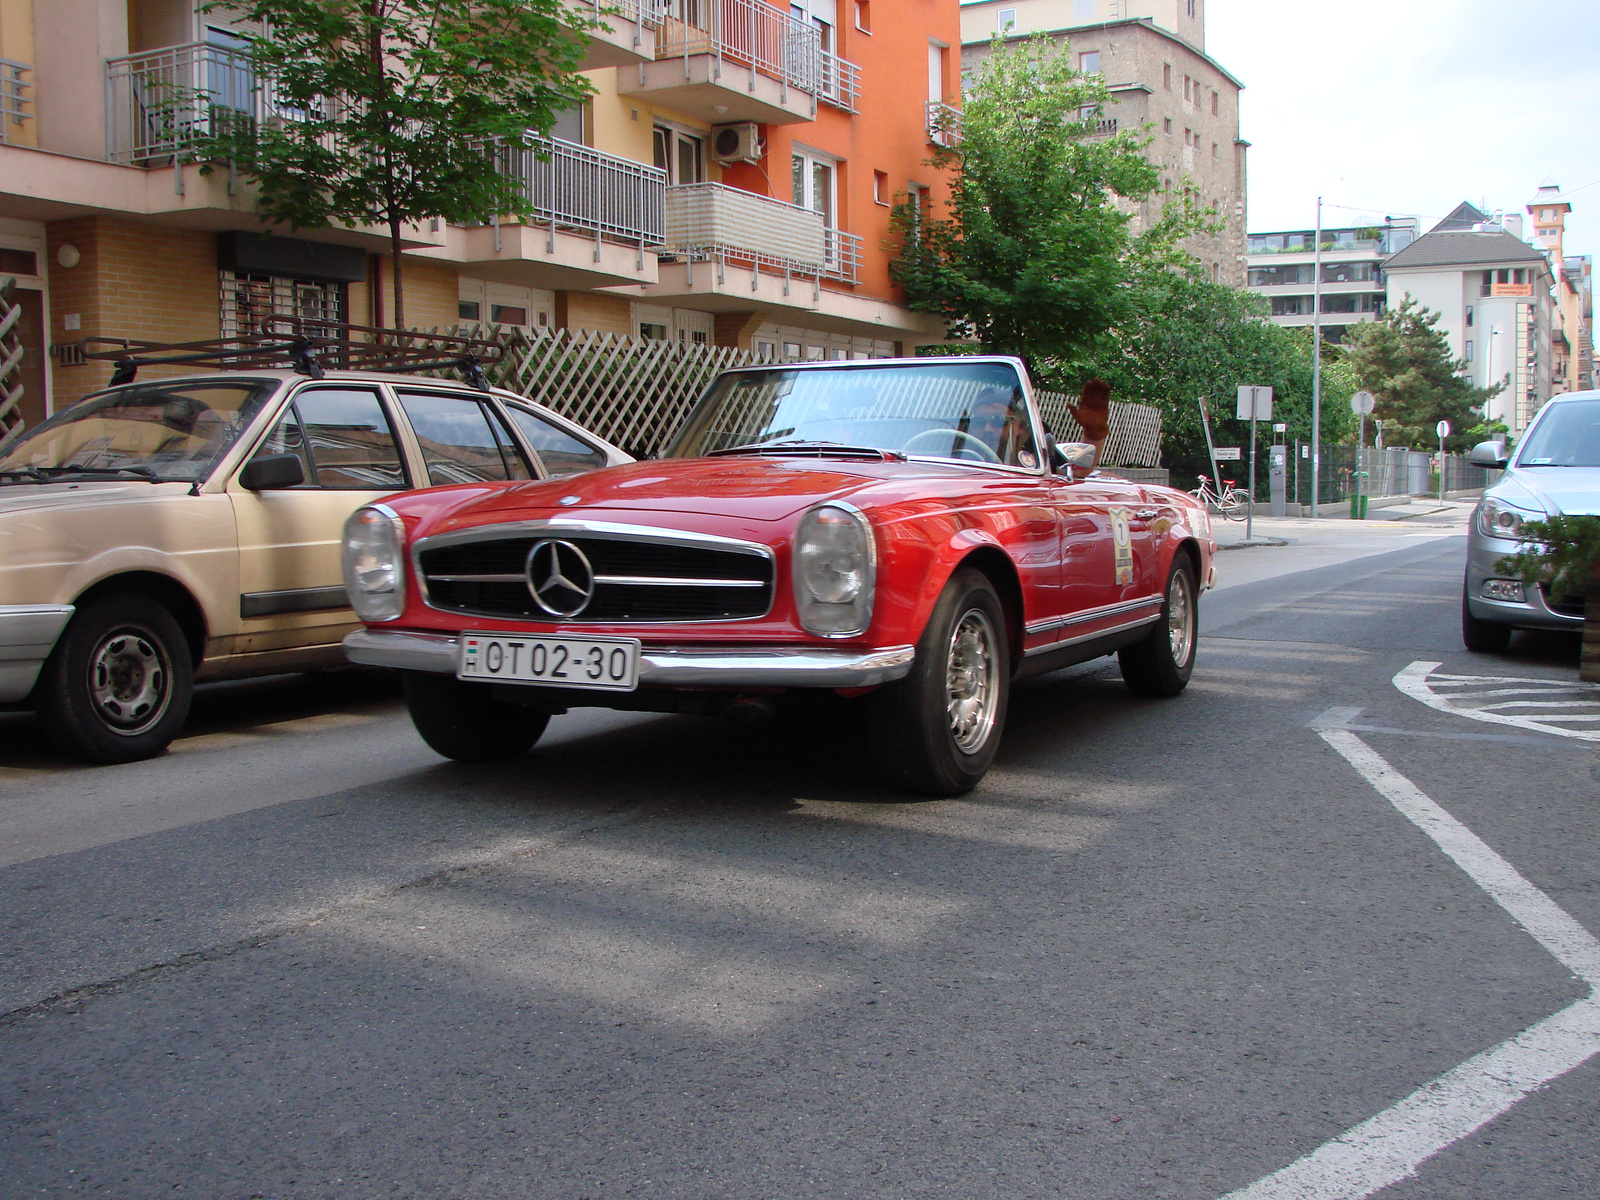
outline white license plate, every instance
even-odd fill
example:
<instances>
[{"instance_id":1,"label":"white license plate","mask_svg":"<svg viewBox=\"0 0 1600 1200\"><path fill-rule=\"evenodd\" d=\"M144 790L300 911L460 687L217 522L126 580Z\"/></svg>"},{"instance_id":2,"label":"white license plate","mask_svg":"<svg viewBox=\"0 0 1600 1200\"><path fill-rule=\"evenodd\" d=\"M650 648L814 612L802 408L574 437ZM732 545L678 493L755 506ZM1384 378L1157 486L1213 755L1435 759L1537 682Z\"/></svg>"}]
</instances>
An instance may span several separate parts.
<instances>
[{"instance_id":1,"label":"white license plate","mask_svg":"<svg viewBox=\"0 0 1600 1200\"><path fill-rule=\"evenodd\" d=\"M469 680L490 680L602 690L633 691L637 686L640 642L635 639L477 633L462 633L457 676Z\"/></svg>"}]
</instances>

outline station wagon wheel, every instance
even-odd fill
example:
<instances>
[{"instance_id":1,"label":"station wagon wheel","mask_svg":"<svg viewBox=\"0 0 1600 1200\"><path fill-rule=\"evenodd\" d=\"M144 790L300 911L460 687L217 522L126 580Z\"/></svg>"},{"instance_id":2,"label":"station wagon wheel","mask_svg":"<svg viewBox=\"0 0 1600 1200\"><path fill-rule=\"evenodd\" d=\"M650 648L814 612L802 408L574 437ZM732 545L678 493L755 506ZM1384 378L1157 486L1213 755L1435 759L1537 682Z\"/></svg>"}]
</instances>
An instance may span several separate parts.
<instances>
[{"instance_id":1,"label":"station wagon wheel","mask_svg":"<svg viewBox=\"0 0 1600 1200\"><path fill-rule=\"evenodd\" d=\"M882 777L893 786L913 793L951 797L971 790L985 775L1000 741L1007 708L1010 679L1009 646L1005 613L991 582L980 571L960 570L945 587L917 647L912 670L905 678L881 689L873 696L872 745Z\"/></svg>"},{"instance_id":2,"label":"station wagon wheel","mask_svg":"<svg viewBox=\"0 0 1600 1200\"><path fill-rule=\"evenodd\" d=\"M93 601L77 612L41 673L37 707L46 735L67 753L99 763L123 763L151 757L165 748L181 729L187 717L192 695L193 671L188 643L174 617L160 603L139 594L116 594Z\"/></svg>"},{"instance_id":3,"label":"station wagon wheel","mask_svg":"<svg viewBox=\"0 0 1600 1200\"><path fill-rule=\"evenodd\" d=\"M497 700L490 684L463 681L452 676L407 670L403 674L404 693L413 724L428 746L444 757L464 762L500 761L520 757L536 743L548 724L549 715L532 708Z\"/></svg>"},{"instance_id":4,"label":"station wagon wheel","mask_svg":"<svg viewBox=\"0 0 1600 1200\"><path fill-rule=\"evenodd\" d=\"M1184 690L1193 671L1198 627L1197 591L1192 567L1187 557L1179 554L1170 569L1160 619L1151 625L1149 634L1138 643L1119 651L1119 663L1126 686L1136 695L1156 697L1175 696Z\"/></svg>"}]
</instances>

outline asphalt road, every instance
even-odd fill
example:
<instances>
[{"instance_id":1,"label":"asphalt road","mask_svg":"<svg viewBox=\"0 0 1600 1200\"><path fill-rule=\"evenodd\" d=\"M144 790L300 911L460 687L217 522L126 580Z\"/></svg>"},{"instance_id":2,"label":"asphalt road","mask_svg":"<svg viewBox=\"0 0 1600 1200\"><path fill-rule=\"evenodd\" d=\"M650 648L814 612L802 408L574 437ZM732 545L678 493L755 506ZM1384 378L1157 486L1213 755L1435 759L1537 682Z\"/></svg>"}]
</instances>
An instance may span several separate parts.
<instances>
[{"instance_id":1,"label":"asphalt road","mask_svg":"<svg viewBox=\"0 0 1600 1200\"><path fill-rule=\"evenodd\" d=\"M1136 701L1108 659L1018 687L998 765L978 791L956 802L904 803L864 783L863 750L848 711L747 730L717 721L589 713L560 718L526 761L488 768L444 764L412 736L389 678L365 672L209 688L189 733L160 761L83 769L40 749L31 717L0 717L0 1196L393 1197L1121 1197L1334 1196L1531 1198L1600 1196L1600 1025L1579 968L1600 925L1600 773L1580 690L1561 691L1573 722L1537 721L1493 691L1547 686L1443 678L1573 681L1576 640L1522 635L1504 656L1466 654L1456 629L1464 540L1447 527L1347 532L1344 551L1315 538L1223 555L1223 586L1203 599L1200 665L1184 697ZM1422 812L1395 777L1461 824Z\"/></svg>"}]
</instances>

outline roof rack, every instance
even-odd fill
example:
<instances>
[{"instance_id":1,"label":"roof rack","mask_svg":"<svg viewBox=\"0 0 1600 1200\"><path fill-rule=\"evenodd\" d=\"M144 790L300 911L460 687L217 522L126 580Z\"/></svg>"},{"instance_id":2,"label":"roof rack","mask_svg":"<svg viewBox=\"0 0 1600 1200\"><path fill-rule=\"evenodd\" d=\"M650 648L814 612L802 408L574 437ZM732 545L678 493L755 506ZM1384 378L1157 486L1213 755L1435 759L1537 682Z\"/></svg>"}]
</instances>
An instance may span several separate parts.
<instances>
[{"instance_id":1,"label":"roof rack","mask_svg":"<svg viewBox=\"0 0 1600 1200\"><path fill-rule=\"evenodd\" d=\"M133 382L140 366L168 365L209 366L246 370L289 367L312 378L323 378L325 368L403 373L450 368L461 369L470 385L485 391L490 387L482 367L500 362L505 348L498 342L478 338L375 327L312 318L273 316L259 321L256 332L235 337L176 343L155 342L128 338L88 337L82 343L110 348L84 352L87 359L114 361L117 365L110 382L112 386Z\"/></svg>"}]
</instances>

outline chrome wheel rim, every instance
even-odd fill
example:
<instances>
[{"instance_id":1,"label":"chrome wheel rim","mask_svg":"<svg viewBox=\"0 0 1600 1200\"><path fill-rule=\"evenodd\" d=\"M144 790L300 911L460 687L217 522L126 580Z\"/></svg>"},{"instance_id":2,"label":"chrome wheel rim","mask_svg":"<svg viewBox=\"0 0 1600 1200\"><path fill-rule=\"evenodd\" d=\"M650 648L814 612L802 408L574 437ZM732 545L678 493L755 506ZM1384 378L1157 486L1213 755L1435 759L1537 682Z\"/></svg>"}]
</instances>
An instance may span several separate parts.
<instances>
[{"instance_id":1,"label":"chrome wheel rim","mask_svg":"<svg viewBox=\"0 0 1600 1200\"><path fill-rule=\"evenodd\" d=\"M988 616L980 609L970 609L962 615L951 635L947 660L947 712L951 736L957 748L964 754L975 754L985 743L993 729L998 701L998 644L994 628Z\"/></svg>"},{"instance_id":2,"label":"chrome wheel rim","mask_svg":"<svg viewBox=\"0 0 1600 1200\"><path fill-rule=\"evenodd\" d=\"M1194 608L1187 574L1180 571L1175 573L1169 586L1167 601L1167 622L1171 655L1174 663L1181 668L1188 660L1194 643Z\"/></svg>"},{"instance_id":3,"label":"chrome wheel rim","mask_svg":"<svg viewBox=\"0 0 1600 1200\"><path fill-rule=\"evenodd\" d=\"M159 642L140 629L123 628L106 635L96 646L89 659L88 670L89 696L97 717L109 730L128 736L140 735L158 723L167 710L171 696L171 672L165 651Z\"/></svg>"}]
</instances>

